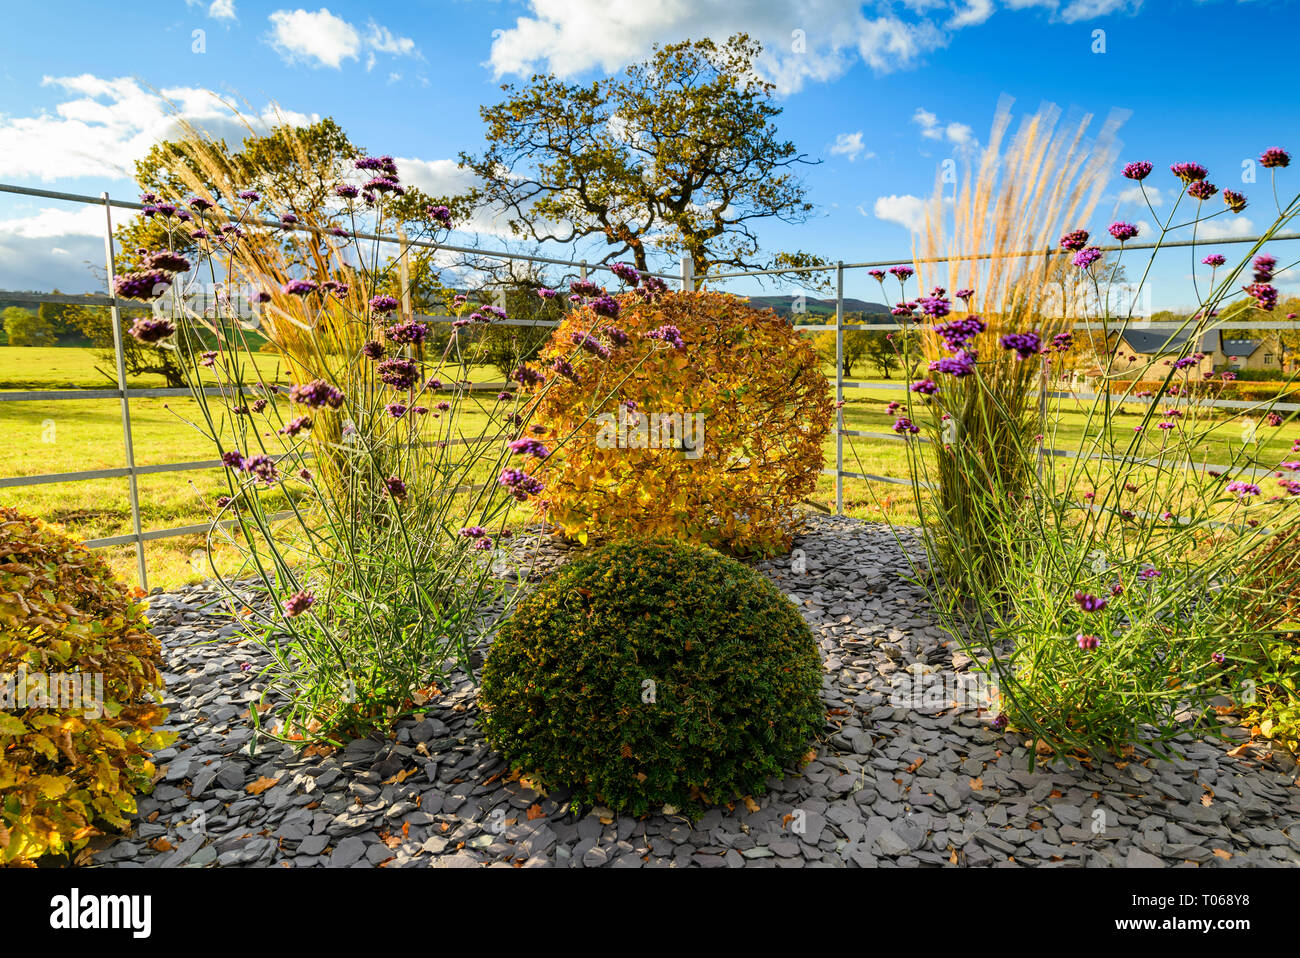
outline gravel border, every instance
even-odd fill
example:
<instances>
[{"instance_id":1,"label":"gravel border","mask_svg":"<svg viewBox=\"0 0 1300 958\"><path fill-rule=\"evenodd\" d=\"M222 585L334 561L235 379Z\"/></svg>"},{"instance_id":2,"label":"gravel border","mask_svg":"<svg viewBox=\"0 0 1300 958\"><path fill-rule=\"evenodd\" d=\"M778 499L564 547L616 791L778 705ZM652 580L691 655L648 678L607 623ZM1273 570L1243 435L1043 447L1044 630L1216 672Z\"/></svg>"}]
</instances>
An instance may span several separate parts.
<instances>
[{"instance_id":1,"label":"gravel border","mask_svg":"<svg viewBox=\"0 0 1300 958\"><path fill-rule=\"evenodd\" d=\"M153 794L141 797L133 835L94 843L93 864L122 867L230 866L325 867L556 867L1187 866L1223 867L1300 865L1300 791L1294 759L1259 742L1232 758L1223 742L1184 742L1185 762L1138 757L1121 767L1106 762L1089 770L1056 762L1030 771L1022 739L993 731L975 708L912 708L891 706L891 689L904 670L951 684L970 671L970 659L952 649L929 611L922 591L899 578L907 566L893 532L883 525L814 514L791 556L757 564L799 606L823 649L828 725L815 759L801 772L774 780L754 804L712 809L694 823L675 813L634 817L571 807L563 790L544 795L503 779L504 764L480 738L470 676L458 672L424 718L399 721L393 738L357 740L329 756L264 742L251 757L247 708L258 699L259 656L229 621L202 612L218 595L199 586L150 598L150 617L164 649L170 729L179 733L177 744L155 755L160 775ZM566 550L547 545L538 568L554 567Z\"/></svg>"}]
</instances>

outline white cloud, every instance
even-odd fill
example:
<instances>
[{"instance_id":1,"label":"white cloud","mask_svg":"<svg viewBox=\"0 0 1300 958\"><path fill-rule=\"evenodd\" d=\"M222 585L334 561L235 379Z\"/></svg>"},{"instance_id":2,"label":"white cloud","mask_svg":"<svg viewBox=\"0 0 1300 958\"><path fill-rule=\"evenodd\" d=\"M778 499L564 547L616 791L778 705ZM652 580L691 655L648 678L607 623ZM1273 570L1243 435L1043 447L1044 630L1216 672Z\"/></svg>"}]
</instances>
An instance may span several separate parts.
<instances>
[{"instance_id":1,"label":"white cloud","mask_svg":"<svg viewBox=\"0 0 1300 958\"><path fill-rule=\"evenodd\" d=\"M924 225L926 211L929 205L928 201L913 194L880 196L874 202L874 214L878 219L899 224L913 231L919 231Z\"/></svg>"},{"instance_id":2,"label":"white cloud","mask_svg":"<svg viewBox=\"0 0 1300 958\"><path fill-rule=\"evenodd\" d=\"M103 291L103 280L105 213L101 207L78 206L59 208L44 208L32 213L0 220L0 289L25 290ZM115 210L115 219L129 215Z\"/></svg>"},{"instance_id":3,"label":"white cloud","mask_svg":"<svg viewBox=\"0 0 1300 958\"><path fill-rule=\"evenodd\" d=\"M1117 197L1117 203L1122 204L1133 204L1145 208L1149 199L1151 207L1159 207L1163 205L1164 200L1159 187L1149 186L1145 188L1145 199L1143 193L1143 187L1137 185L1121 190Z\"/></svg>"},{"instance_id":4,"label":"white cloud","mask_svg":"<svg viewBox=\"0 0 1300 958\"><path fill-rule=\"evenodd\" d=\"M544 71L568 78L597 68L609 74L648 54L653 44L678 41L685 37L722 39L742 31L765 45L759 70L784 93L796 91L805 83L835 79L860 59L878 73L910 68L947 46L955 33L987 21L996 8L993 0L905 0L897 10L886 3L865 5L857 0L561 0L526 0L524 14L494 38L487 64L498 77ZM1058 0L1003 0L1008 7L1043 7L1054 20L1082 20L1126 5L1124 0L1071 0L1064 13L1057 14Z\"/></svg>"},{"instance_id":5,"label":"white cloud","mask_svg":"<svg viewBox=\"0 0 1300 958\"><path fill-rule=\"evenodd\" d=\"M1061 19L1068 23L1073 23L1121 12L1131 9L1135 10L1141 6L1142 0L1072 0L1061 12Z\"/></svg>"},{"instance_id":6,"label":"white cloud","mask_svg":"<svg viewBox=\"0 0 1300 958\"><path fill-rule=\"evenodd\" d=\"M1197 225L1197 239L1209 241L1221 239L1251 236L1254 232L1254 226L1249 217L1237 215L1226 218L1221 216Z\"/></svg>"},{"instance_id":7,"label":"white cloud","mask_svg":"<svg viewBox=\"0 0 1300 958\"><path fill-rule=\"evenodd\" d=\"M409 56L417 53L414 41L410 38L395 35L388 28L380 26L372 20L368 23L366 41L371 48L378 52L398 56Z\"/></svg>"},{"instance_id":8,"label":"white cloud","mask_svg":"<svg viewBox=\"0 0 1300 958\"><path fill-rule=\"evenodd\" d=\"M955 29L982 24L991 17L995 9L992 0L967 0L965 7L956 11L948 23L949 27Z\"/></svg>"},{"instance_id":9,"label":"white cloud","mask_svg":"<svg viewBox=\"0 0 1300 958\"><path fill-rule=\"evenodd\" d=\"M973 129L965 124L954 122L941 124L934 113L918 107L912 118L912 122L918 126L923 137L940 141L946 140L956 146L967 146L973 142Z\"/></svg>"},{"instance_id":10,"label":"white cloud","mask_svg":"<svg viewBox=\"0 0 1300 958\"><path fill-rule=\"evenodd\" d=\"M105 232L106 216L103 207L78 205L70 208L43 208L34 214L6 219L0 219L0 235L19 237L29 239L44 239L74 235L103 237ZM114 210L115 220L122 212Z\"/></svg>"},{"instance_id":11,"label":"white cloud","mask_svg":"<svg viewBox=\"0 0 1300 958\"><path fill-rule=\"evenodd\" d=\"M334 15L326 7L314 12L299 9L293 11L283 10L275 11L268 16L272 29L270 44L290 62L304 60L317 66L340 68L344 59L357 59L362 43L361 35L350 23Z\"/></svg>"},{"instance_id":12,"label":"white cloud","mask_svg":"<svg viewBox=\"0 0 1300 958\"><path fill-rule=\"evenodd\" d=\"M268 18L271 26L268 42L290 63L302 62L314 67L328 67L339 70L345 60L358 60L365 51L367 71L374 66L377 53L394 56L419 56L414 40L396 34L370 19L364 31L323 7L315 12L302 9L273 11Z\"/></svg>"},{"instance_id":13,"label":"white cloud","mask_svg":"<svg viewBox=\"0 0 1300 958\"><path fill-rule=\"evenodd\" d=\"M0 116L0 180L38 179L47 182L63 178L90 177L130 179L134 164L160 139L175 138L181 134L180 118L229 142L239 142L248 133L216 94L203 88L179 87L152 92L131 77L105 78L85 74L69 77L44 77L42 84L62 91L68 96L52 110L29 116ZM263 128L278 122L309 123L319 118L291 111L280 113L269 107L254 121Z\"/></svg>"},{"instance_id":14,"label":"white cloud","mask_svg":"<svg viewBox=\"0 0 1300 958\"><path fill-rule=\"evenodd\" d=\"M233 0L213 0L208 9L207 15L211 18L216 19L236 19L235 5Z\"/></svg>"},{"instance_id":15,"label":"white cloud","mask_svg":"<svg viewBox=\"0 0 1300 958\"><path fill-rule=\"evenodd\" d=\"M742 30L761 42L765 48L759 69L785 93L799 89L805 82L835 79L859 58L880 73L915 65L923 56L947 44L947 34L921 12L909 20L892 14L867 15L855 0L648 0L529 0L529 11L494 39L488 63L498 77L509 74L524 76L536 70L549 70L567 78L595 68L610 73L648 54L654 43L672 42L687 37L721 40Z\"/></svg>"},{"instance_id":16,"label":"white cloud","mask_svg":"<svg viewBox=\"0 0 1300 958\"><path fill-rule=\"evenodd\" d=\"M851 133L839 133L835 141L828 149L829 154L845 156L852 162L864 152L863 135L862 130ZM868 152L864 155L869 159L876 154Z\"/></svg>"}]
</instances>

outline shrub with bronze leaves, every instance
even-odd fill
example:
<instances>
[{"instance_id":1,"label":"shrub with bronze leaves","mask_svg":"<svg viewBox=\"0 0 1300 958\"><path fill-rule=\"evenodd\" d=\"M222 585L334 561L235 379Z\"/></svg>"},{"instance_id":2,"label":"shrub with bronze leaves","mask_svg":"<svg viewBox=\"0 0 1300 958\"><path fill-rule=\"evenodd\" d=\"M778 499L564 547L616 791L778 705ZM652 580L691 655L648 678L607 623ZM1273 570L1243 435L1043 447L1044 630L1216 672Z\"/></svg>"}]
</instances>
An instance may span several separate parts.
<instances>
[{"instance_id":1,"label":"shrub with bronze leaves","mask_svg":"<svg viewBox=\"0 0 1300 958\"><path fill-rule=\"evenodd\" d=\"M709 291L645 294L641 290L618 297L600 294L569 313L529 372L520 377L533 390L529 418L554 453L537 475L545 486L537 505L565 535L585 542L587 537L670 536L738 553L772 554L788 550L799 523L798 503L812 493L823 463L823 443L830 431L834 405L816 353L783 318L734 296ZM583 350L602 356L600 364L570 361Z\"/></svg>"},{"instance_id":2,"label":"shrub with bronze leaves","mask_svg":"<svg viewBox=\"0 0 1300 958\"><path fill-rule=\"evenodd\" d=\"M0 727L0 864L27 865L44 855L76 853L103 826L124 829L135 808L135 793L150 788L154 769L148 752L163 746L171 736L154 730L167 716L156 700L162 685L160 647L148 631L143 608L112 575L105 563L78 543L39 521L0 507Z\"/></svg>"},{"instance_id":3,"label":"shrub with bronze leaves","mask_svg":"<svg viewBox=\"0 0 1300 958\"><path fill-rule=\"evenodd\" d=\"M546 787L572 786L576 800L639 813L667 804L689 810L762 792L765 780L795 766L823 725L820 654L810 630L792 603L758 572L710 549L660 539L617 542L570 561L524 600L500 631L485 662L479 699L488 742L503 754L510 767Z\"/></svg>"}]
</instances>

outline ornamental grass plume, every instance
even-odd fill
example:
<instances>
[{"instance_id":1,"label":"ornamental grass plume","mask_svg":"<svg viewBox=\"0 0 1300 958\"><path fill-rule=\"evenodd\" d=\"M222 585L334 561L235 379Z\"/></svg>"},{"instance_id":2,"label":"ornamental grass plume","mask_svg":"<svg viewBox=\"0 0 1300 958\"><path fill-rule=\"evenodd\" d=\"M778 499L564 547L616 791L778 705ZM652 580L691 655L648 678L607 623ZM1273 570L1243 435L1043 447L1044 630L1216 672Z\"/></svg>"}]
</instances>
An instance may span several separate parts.
<instances>
[{"instance_id":1,"label":"ornamental grass plume","mask_svg":"<svg viewBox=\"0 0 1300 958\"><path fill-rule=\"evenodd\" d=\"M911 417L928 423L931 436L939 437L941 425L960 438L934 459L914 451L917 479L938 486L931 504L923 506L918 485L918 505L942 565L957 581L972 574L995 576L1000 564L997 544L988 534L990 513L1000 513L1025 497L1035 462L1023 452L1045 431L1034 395L1052 358L1067 341L1072 322L1061 308L1059 279L1069 271L1069 259L1087 246L1088 234L1076 225L1087 220L1100 199L1116 157L1116 133L1123 118L1112 113L1093 142L1085 138L1093 117L1062 124L1059 109L1049 105L1022 119L1013 135L1010 102L1006 97L998 107L986 147L960 179L954 202L938 181L915 251L918 285L959 289L971 315L934 326L923 338L923 357L941 389L927 417ZM1043 342L1059 347L1041 359ZM1022 255L1030 250L1052 250L1051 255Z\"/></svg>"}]
</instances>

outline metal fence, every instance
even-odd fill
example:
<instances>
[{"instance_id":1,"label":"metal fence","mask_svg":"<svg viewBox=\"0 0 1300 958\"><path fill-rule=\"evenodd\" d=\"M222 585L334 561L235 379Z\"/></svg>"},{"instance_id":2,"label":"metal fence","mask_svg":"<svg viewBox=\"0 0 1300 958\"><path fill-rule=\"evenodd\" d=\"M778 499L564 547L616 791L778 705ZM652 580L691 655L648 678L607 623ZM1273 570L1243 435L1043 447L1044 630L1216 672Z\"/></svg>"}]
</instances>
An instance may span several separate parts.
<instances>
[{"instance_id":1,"label":"metal fence","mask_svg":"<svg viewBox=\"0 0 1300 958\"><path fill-rule=\"evenodd\" d=\"M210 522L147 531L142 529L138 480L141 476L210 469L223 466L218 459L146 465L137 465L132 434L131 399L191 396L190 388L128 388L118 300L113 288L116 252L113 230L113 209L142 210L142 203L112 199L106 191L98 197L0 184L0 192L103 207L106 292L101 296L0 291L4 301L38 306L45 303L108 307L113 333L117 388L96 389L0 391L0 402L41 402L117 398L120 410L125 467L0 478L0 489L100 479L126 478L129 490L131 533L85 541L89 548L133 545L141 588L149 590L144 545L149 541L208 532ZM845 323L844 277L847 270L876 269L940 261L907 259L833 264L834 266L741 271L709 275L705 280L708 284L737 279L830 273L835 277L835 323L797 325L799 332L832 332L836 333L835 400L840 405L847 389L906 390L907 385L846 380L843 374L843 333L857 331L899 331L910 327L896 322L849 325ZM593 270L612 271L607 265L499 250L491 250L359 232L349 235L365 240L472 255L506 262L515 260L574 269L582 279ZM834 467L821 470L834 478L835 513L843 514L844 479L910 485L910 478L846 471L844 437L904 441L897 433L845 429L842 404L836 414ZM1268 408L1281 411L1300 411L1300 403L1206 400L1207 405L1235 409ZM684 291L696 288L690 259L682 258L678 274L656 272L652 275L679 283ZM1227 322L1216 324L1216 329L1300 330L1300 323L1261 323ZM1100 398L1105 394L1087 391L1050 391L1043 389L1043 398L1088 400ZM1044 457L1106 459L1099 454L1085 455L1071 450L1043 449ZM1190 240L1126 245L1123 250L1166 248L1192 245ZM1186 324L1176 322L1146 322L1142 329L1180 331ZM258 226L312 232L308 226L287 226L279 221L256 221ZM555 326L553 321L505 320L506 325ZM1231 237L1214 243L1257 243L1260 237ZM416 314L415 318L431 322L451 322L453 317ZM1271 241L1300 239L1300 232L1271 236ZM1012 255L1032 256L1051 255L1055 250L1034 250ZM1101 324L1077 323L1074 329L1101 330ZM1140 398L1111 393L1111 398L1140 403ZM222 395L221 387L202 387L206 395ZM969 260L989 259L993 254L975 254ZM506 384L490 383L479 387L499 389ZM1108 252L1122 249L1118 246L1100 247Z\"/></svg>"}]
</instances>

